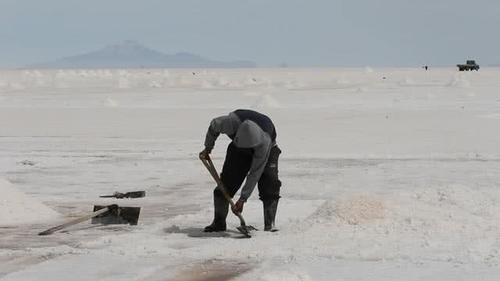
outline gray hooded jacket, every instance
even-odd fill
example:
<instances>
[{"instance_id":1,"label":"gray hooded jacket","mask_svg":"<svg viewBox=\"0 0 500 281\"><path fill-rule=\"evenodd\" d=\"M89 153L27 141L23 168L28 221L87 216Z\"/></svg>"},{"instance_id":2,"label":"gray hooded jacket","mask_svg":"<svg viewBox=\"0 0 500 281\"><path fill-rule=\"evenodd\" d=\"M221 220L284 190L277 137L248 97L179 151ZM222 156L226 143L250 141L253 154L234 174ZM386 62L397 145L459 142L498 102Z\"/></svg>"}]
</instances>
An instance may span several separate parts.
<instances>
[{"instance_id":1,"label":"gray hooded jacket","mask_svg":"<svg viewBox=\"0 0 500 281\"><path fill-rule=\"evenodd\" d=\"M221 133L230 136L234 136L233 142L236 147L243 148L253 148L254 152L251 166L244 185L241 192L240 200L245 201L249 198L260 178L263 172L267 162L271 148L274 144L269 134L262 130L255 122L248 120L241 122L238 116L234 113L228 114L230 115L218 117L212 120L206 135L205 144L206 149L211 150L213 149L216 140Z\"/></svg>"}]
</instances>

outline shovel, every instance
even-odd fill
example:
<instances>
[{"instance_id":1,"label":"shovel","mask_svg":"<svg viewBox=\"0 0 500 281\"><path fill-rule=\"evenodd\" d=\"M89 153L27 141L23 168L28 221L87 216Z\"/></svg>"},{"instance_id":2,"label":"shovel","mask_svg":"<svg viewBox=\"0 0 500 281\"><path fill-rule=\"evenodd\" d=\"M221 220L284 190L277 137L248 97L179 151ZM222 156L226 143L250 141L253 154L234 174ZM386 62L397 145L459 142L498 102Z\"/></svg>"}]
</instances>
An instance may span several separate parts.
<instances>
[{"instance_id":1,"label":"shovel","mask_svg":"<svg viewBox=\"0 0 500 281\"><path fill-rule=\"evenodd\" d=\"M114 203L113 205L103 206L94 206L94 212L92 213L51 228L39 233L38 235L49 235L55 232L66 228L73 225L92 219L92 223L113 224L127 224L136 225L138 221L140 211L140 207L120 207Z\"/></svg>"},{"instance_id":2,"label":"shovel","mask_svg":"<svg viewBox=\"0 0 500 281\"><path fill-rule=\"evenodd\" d=\"M145 197L145 191L131 191L133 192L128 192L124 193L116 192L114 194L110 195L103 195L99 197L101 198L115 198L119 199L128 198L140 198Z\"/></svg>"},{"instance_id":3,"label":"shovel","mask_svg":"<svg viewBox=\"0 0 500 281\"><path fill-rule=\"evenodd\" d=\"M227 192L224 186L210 157L207 154L206 158L202 158L200 155L200 159L212 176L217 183L217 187L222 193L233 209L235 205L230 196ZM244 219L240 213L233 213L238 217L240 221L240 226L236 228L246 237L249 238L251 237L250 232L252 230L256 230L256 228L252 226L247 226Z\"/></svg>"}]
</instances>

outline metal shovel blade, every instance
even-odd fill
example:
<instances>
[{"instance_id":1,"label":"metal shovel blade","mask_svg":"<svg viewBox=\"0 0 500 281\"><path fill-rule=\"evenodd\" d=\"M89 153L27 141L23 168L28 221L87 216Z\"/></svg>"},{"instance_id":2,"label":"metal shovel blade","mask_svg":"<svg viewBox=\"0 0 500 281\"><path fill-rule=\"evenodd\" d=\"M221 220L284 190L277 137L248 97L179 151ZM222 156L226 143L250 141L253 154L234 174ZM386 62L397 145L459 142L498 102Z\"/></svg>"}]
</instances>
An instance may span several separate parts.
<instances>
[{"instance_id":1,"label":"metal shovel blade","mask_svg":"<svg viewBox=\"0 0 500 281\"><path fill-rule=\"evenodd\" d=\"M247 238L251 238L251 231L258 230L255 227L251 226L242 225L238 227L237 226L237 230L241 233Z\"/></svg>"},{"instance_id":2,"label":"metal shovel blade","mask_svg":"<svg viewBox=\"0 0 500 281\"><path fill-rule=\"evenodd\" d=\"M118 207L92 218L91 223L94 224L124 224L137 225L140 213L140 207ZM106 207L108 206L94 205L94 212Z\"/></svg>"}]
</instances>

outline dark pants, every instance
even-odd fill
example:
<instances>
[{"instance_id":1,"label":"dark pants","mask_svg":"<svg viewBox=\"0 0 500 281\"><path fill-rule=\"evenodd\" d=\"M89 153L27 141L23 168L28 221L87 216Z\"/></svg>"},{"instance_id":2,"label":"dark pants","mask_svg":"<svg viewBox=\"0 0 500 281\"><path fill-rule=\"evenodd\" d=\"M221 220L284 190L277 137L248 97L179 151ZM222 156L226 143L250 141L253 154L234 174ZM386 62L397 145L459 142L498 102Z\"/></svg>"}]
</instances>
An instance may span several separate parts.
<instances>
[{"instance_id":1,"label":"dark pants","mask_svg":"<svg viewBox=\"0 0 500 281\"><path fill-rule=\"evenodd\" d=\"M253 157L253 150L250 148L238 148L232 143L228 146L221 176L221 179L227 191L232 198L240 188L250 169ZM262 175L261 176L258 183L259 196L262 201L276 200L280 198L280 192L281 182L278 177L278 159L281 152L278 146L272 146L269 157ZM214 191L214 196L223 197L223 194L216 188Z\"/></svg>"}]
</instances>

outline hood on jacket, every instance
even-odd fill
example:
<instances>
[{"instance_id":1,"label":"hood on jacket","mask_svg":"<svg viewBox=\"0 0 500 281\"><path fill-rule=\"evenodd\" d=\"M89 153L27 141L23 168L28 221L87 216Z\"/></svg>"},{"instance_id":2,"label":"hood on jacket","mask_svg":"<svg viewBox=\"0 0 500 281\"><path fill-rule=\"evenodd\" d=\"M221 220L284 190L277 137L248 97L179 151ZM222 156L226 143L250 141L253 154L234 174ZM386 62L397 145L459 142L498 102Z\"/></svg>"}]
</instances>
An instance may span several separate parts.
<instances>
[{"instance_id":1,"label":"hood on jacket","mask_svg":"<svg viewBox=\"0 0 500 281\"><path fill-rule=\"evenodd\" d=\"M255 123L251 121L247 120L240 125L236 133L236 135L233 141L238 147L245 148L250 148L255 147L262 143L263 133L262 129Z\"/></svg>"},{"instance_id":2,"label":"hood on jacket","mask_svg":"<svg viewBox=\"0 0 500 281\"><path fill-rule=\"evenodd\" d=\"M241 122L237 116L237 115L231 112L229 115L221 116L217 118L216 118L212 121L212 125L215 130L224 134L231 135L235 134Z\"/></svg>"}]
</instances>

